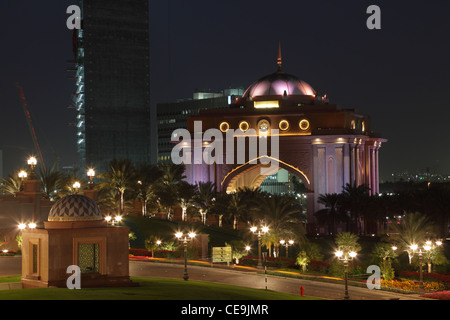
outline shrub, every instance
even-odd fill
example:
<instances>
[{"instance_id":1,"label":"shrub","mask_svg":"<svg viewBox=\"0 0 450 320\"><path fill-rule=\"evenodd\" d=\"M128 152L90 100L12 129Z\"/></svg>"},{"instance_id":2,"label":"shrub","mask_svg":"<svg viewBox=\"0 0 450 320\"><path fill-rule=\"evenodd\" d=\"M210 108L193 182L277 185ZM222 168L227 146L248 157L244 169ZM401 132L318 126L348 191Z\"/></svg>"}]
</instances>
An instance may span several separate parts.
<instances>
[{"instance_id":1,"label":"shrub","mask_svg":"<svg viewBox=\"0 0 450 320\"><path fill-rule=\"evenodd\" d=\"M450 275L445 274L431 273L423 272L423 279L424 281L433 282L433 281L441 283L444 287L446 289L450 289ZM419 280L420 276L419 272L407 271L399 271L398 273L400 277L403 277L408 279Z\"/></svg>"},{"instance_id":2,"label":"shrub","mask_svg":"<svg viewBox=\"0 0 450 320\"><path fill-rule=\"evenodd\" d=\"M333 260L329 265L328 272L331 276L340 277L344 277L344 265L342 261L337 260ZM349 262L348 270L348 274L351 275L358 275L364 273L361 265L357 263L353 262Z\"/></svg>"},{"instance_id":3,"label":"shrub","mask_svg":"<svg viewBox=\"0 0 450 320\"><path fill-rule=\"evenodd\" d=\"M385 287L409 291L422 291L422 290L419 283L415 281L402 279L403 280L387 280L381 279L381 285ZM424 282L424 290L427 291L437 291L442 290L444 289L444 285L442 283L438 282Z\"/></svg>"},{"instance_id":4,"label":"shrub","mask_svg":"<svg viewBox=\"0 0 450 320\"><path fill-rule=\"evenodd\" d=\"M422 295L423 297L435 299L442 300L450 300L450 291L442 291L438 292L428 293Z\"/></svg>"},{"instance_id":5,"label":"shrub","mask_svg":"<svg viewBox=\"0 0 450 320\"><path fill-rule=\"evenodd\" d=\"M328 272L329 264L330 263L325 261L311 260L309 263L308 268L310 272L328 273L326 272Z\"/></svg>"},{"instance_id":6,"label":"shrub","mask_svg":"<svg viewBox=\"0 0 450 320\"><path fill-rule=\"evenodd\" d=\"M135 256L151 256L151 252L147 250L143 249L129 249L129 253Z\"/></svg>"},{"instance_id":7,"label":"shrub","mask_svg":"<svg viewBox=\"0 0 450 320\"><path fill-rule=\"evenodd\" d=\"M385 260L381 261L380 265L380 269L382 277L386 280L393 280L395 277L395 271L390 260L386 259L388 260Z\"/></svg>"}]
</instances>

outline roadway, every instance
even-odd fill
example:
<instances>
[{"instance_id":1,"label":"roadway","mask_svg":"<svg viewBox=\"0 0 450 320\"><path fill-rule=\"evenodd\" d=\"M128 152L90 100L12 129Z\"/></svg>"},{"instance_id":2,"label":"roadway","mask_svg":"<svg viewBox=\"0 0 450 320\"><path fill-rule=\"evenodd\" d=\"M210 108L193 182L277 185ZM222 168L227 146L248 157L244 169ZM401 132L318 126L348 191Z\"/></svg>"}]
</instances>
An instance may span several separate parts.
<instances>
[{"instance_id":1,"label":"roadway","mask_svg":"<svg viewBox=\"0 0 450 320\"><path fill-rule=\"evenodd\" d=\"M304 289L304 295L334 300L343 300L344 290L344 285L337 283L328 283L311 280L289 278L267 275L251 268L245 269L212 267L208 265L204 266L200 266L188 265L189 280L205 281L233 285L248 287L258 289L266 289L281 292L299 295L302 285ZM140 277L175 278L182 279L184 272L184 264L155 262L147 261L130 261L130 276ZM367 288L349 286L349 295L351 300L427 300L415 294L402 294L378 290L370 290ZM13 275L21 274L21 257L0 257L0 276Z\"/></svg>"},{"instance_id":2,"label":"roadway","mask_svg":"<svg viewBox=\"0 0 450 320\"><path fill-rule=\"evenodd\" d=\"M267 284L267 289L275 291L299 295L303 286L305 296L309 296L333 300L343 300L344 296L344 284L328 283L311 280L298 279L267 275L256 270L252 269L243 270L219 268L215 267L199 266L188 265L189 280L205 281L246 287L258 289L265 289ZM146 261L130 261L130 276L146 276L162 278L175 278L182 279L184 272L184 265L169 263L162 263ZM351 300L428 300L416 294L403 294L352 286L348 286L349 294Z\"/></svg>"}]
</instances>

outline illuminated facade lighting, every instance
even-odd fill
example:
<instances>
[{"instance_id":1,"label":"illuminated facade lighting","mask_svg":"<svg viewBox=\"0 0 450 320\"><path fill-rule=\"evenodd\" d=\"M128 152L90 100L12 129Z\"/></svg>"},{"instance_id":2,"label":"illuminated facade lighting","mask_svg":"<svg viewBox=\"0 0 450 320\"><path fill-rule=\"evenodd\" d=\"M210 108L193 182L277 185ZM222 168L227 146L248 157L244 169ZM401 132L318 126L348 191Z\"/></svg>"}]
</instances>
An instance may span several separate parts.
<instances>
[{"instance_id":1,"label":"illuminated facade lighting","mask_svg":"<svg viewBox=\"0 0 450 320\"><path fill-rule=\"evenodd\" d=\"M226 122L222 122L219 127L220 130L225 133L226 132L228 131L230 127L228 123Z\"/></svg>"},{"instance_id":2,"label":"illuminated facade lighting","mask_svg":"<svg viewBox=\"0 0 450 320\"><path fill-rule=\"evenodd\" d=\"M239 129L244 132L246 132L250 127L249 123L246 121L241 121L239 125Z\"/></svg>"},{"instance_id":3,"label":"illuminated facade lighting","mask_svg":"<svg viewBox=\"0 0 450 320\"><path fill-rule=\"evenodd\" d=\"M289 125L290 126L288 121L286 120L282 120L281 122L280 120L279 126L280 130L285 131L289 129Z\"/></svg>"},{"instance_id":4,"label":"illuminated facade lighting","mask_svg":"<svg viewBox=\"0 0 450 320\"><path fill-rule=\"evenodd\" d=\"M309 121L305 119L304 119L299 122L299 126L301 130L305 131L309 129L310 125Z\"/></svg>"},{"instance_id":5,"label":"illuminated facade lighting","mask_svg":"<svg viewBox=\"0 0 450 320\"><path fill-rule=\"evenodd\" d=\"M264 109L275 108L279 108L279 102L277 101L255 101L254 104L254 108L257 109Z\"/></svg>"}]
</instances>

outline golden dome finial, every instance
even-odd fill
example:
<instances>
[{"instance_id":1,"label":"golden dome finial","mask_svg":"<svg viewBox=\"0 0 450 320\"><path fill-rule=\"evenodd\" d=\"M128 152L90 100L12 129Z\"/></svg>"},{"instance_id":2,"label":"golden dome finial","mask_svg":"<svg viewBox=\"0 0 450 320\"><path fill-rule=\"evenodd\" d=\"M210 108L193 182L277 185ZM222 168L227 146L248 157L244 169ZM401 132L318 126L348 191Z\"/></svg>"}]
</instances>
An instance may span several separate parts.
<instances>
[{"instance_id":1,"label":"golden dome finial","mask_svg":"<svg viewBox=\"0 0 450 320\"><path fill-rule=\"evenodd\" d=\"M278 49L278 55L277 59L278 71L281 71L282 61L281 47L281 43L279 40Z\"/></svg>"}]
</instances>

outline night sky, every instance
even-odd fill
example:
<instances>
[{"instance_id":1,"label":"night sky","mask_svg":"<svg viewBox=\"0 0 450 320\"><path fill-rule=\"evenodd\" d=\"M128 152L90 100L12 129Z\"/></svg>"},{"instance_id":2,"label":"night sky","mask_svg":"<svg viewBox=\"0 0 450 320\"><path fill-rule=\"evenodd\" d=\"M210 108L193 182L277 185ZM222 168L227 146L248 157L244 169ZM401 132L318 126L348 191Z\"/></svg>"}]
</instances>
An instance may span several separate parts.
<instances>
[{"instance_id":1,"label":"night sky","mask_svg":"<svg viewBox=\"0 0 450 320\"><path fill-rule=\"evenodd\" d=\"M202 1L172 0L168 1L150 1L151 93L152 105L190 97L196 88L219 90L230 87L246 87L259 78L276 70L276 59L278 40L282 42L283 70L307 82L317 91L328 94L331 102L371 116L373 130L389 140L380 151L381 178L386 179L394 172L403 170L424 171L428 167L433 172L450 174L450 125L450 103L448 99L450 84L450 1L349 1L253 1ZM3 151L4 175L25 164L27 156L33 152L33 145L14 83L19 82L24 90L47 166L52 164L57 155L61 160L61 166L74 165L77 159L76 150L75 128L67 125L75 122L76 111L66 108L71 102L71 94L75 89L74 80L68 78L67 61L72 59L71 31L66 28L66 8L77 1L28 1L0 1L1 20L0 133L0 147ZM381 9L381 30L370 30L366 27L367 7L376 3Z\"/></svg>"}]
</instances>

